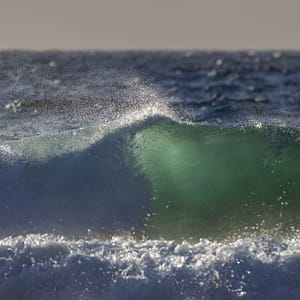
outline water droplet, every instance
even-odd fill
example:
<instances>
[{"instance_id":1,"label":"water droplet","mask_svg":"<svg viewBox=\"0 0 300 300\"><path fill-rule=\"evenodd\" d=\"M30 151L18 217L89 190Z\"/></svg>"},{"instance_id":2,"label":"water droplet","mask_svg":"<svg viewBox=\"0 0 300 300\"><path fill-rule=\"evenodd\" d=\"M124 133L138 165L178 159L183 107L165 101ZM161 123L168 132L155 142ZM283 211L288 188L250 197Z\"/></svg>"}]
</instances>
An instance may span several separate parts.
<instances>
[{"instance_id":1,"label":"water droplet","mask_svg":"<svg viewBox=\"0 0 300 300\"><path fill-rule=\"evenodd\" d=\"M221 66L223 63L222 59L218 59L216 62L217 67L218 66Z\"/></svg>"}]
</instances>

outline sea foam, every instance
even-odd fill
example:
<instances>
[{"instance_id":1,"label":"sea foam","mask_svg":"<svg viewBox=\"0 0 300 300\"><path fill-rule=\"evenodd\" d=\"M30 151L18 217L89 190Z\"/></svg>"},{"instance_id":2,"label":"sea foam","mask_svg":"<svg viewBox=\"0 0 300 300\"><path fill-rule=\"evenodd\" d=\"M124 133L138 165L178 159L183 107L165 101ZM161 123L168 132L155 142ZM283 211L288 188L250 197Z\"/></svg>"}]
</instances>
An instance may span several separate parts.
<instances>
[{"instance_id":1,"label":"sea foam","mask_svg":"<svg viewBox=\"0 0 300 300\"><path fill-rule=\"evenodd\" d=\"M129 238L115 237L107 241L93 240L67 240L60 236L48 235L28 235L13 238L9 237L0 241L0 299L147 299L296 299L299 294L300 275L299 268L300 243L299 239L280 241L263 237L252 239L239 239L233 242L214 242L203 239L194 245L184 241L177 243L173 241L157 240L137 241Z\"/></svg>"}]
</instances>

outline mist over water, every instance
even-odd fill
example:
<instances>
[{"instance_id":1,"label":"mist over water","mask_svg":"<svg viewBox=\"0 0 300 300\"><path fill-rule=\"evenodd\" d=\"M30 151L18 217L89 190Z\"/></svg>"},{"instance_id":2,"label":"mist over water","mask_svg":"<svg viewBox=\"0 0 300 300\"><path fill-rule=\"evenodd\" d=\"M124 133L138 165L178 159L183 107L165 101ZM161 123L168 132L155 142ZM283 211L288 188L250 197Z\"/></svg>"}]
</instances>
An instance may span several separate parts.
<instances>
[{"instance_id":1,"label":"mist over water","mask_svg":"<svg viewBox=\"0 0 300 300\"><path fill-rule=\"evenodd\" d=\"M0 56L1 72L0 102L2 106L0 130L0 298L8 299L296 299L299 295L299 243L300 150L298 81L300 72L299 53L279 53L136 52L108 53L87 52L59 53L1 52Z\"/></svg>"}]
</instances>

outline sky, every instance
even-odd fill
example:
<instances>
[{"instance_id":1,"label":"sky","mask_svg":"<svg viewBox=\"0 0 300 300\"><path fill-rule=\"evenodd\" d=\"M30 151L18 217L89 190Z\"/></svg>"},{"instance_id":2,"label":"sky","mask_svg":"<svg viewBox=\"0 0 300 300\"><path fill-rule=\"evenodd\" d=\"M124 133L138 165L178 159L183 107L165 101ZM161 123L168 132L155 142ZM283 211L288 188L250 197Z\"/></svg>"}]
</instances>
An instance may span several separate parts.
<instances>
[{"instance_id":1,"label":"sky","mask_svg":"<svg viewBox=\"0 0 300 300\"><path fill-rule=\"evenodd\" d=\"M222 49L228 50L243 49L300 49L300 0L46 0L0 0L0 49L31 49L35 50L54 49L71 49L76 50L83 49L115 50L124 49Z\"/></svg>"}]
</instances>

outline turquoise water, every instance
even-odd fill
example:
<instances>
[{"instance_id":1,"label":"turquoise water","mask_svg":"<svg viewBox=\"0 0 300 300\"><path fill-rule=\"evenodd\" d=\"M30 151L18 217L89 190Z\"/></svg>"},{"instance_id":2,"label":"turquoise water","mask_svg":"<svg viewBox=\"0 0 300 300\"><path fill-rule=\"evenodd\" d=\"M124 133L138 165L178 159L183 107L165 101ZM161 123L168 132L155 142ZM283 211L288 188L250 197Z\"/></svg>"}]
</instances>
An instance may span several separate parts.
<instances>
[{"instance_id":1,"label":"turquoise water","mask_svg":"<svg viewBox=\"0 0 300 300\"><path fill-rule=\"evenodd\" d=\"M291 228L299 228L300 163L298 131L271 127L263 129L251 128L238 129L179 124L172 122L162 121L137 133L134 138L135 152L138 164L148 179L151 186L151 220L146 231L152 237L176 238L223 237L233 234L244 236L266 232L277 235L290 233Z\"/></svg>"}]
</instances>

